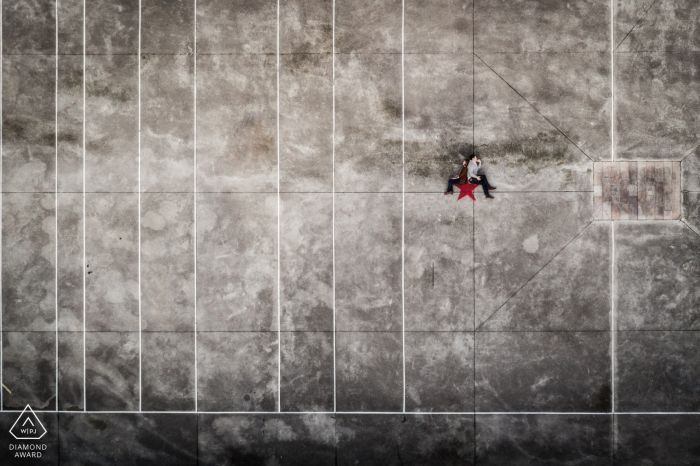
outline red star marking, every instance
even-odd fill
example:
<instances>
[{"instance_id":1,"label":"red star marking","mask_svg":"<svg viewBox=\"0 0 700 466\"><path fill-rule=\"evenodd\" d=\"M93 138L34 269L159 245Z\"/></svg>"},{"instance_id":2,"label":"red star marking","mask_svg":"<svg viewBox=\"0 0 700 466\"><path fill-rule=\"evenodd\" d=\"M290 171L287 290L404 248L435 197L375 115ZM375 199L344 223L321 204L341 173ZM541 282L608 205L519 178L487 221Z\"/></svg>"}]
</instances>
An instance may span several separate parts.
<instances>
[{"instance_id":1,"label":"red star marking","mask_svg":"<svg viewBox=\"0 0 700 466\"><path fill-rule=\"evenodd\" d=\"M459 188L460 192L459 196L457 200L459 200L467 196L471 198L475 201L475 198L473 194L473 190L480 185L476 184L467 183L463 185L457 184L453 184Z\"/></svg>"}]
</instances>

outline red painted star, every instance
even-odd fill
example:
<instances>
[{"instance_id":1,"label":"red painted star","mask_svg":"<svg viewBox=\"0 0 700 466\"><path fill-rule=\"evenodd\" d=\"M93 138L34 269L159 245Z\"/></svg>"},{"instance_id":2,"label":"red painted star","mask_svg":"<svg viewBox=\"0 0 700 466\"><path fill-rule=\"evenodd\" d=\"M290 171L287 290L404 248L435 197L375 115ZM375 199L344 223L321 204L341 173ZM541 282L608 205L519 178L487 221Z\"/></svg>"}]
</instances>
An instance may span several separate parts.
<instances>
[{"instance_id":1,"label":"red painted star","mask_svg":"<svg viewBox=\"0 0 700 466\"><path fill-rule=\"evenodd\" d=\"M475 201L476 200L473 194L473 190L480 185L476 184L467 183L463 185L458 184L454 184L454 186L456 186L460 189L460 193L458 199L456 200L459 200L467 196L471 198Z\"/></svg>"}]
</instances>

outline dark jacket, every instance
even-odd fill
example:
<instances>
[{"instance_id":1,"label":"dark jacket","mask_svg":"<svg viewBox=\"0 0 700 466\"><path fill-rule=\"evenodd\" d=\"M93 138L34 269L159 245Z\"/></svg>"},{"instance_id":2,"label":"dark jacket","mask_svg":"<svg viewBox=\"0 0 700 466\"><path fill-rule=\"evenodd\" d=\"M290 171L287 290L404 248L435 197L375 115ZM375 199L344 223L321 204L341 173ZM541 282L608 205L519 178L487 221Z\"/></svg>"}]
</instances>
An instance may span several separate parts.
<instances>
[{"instance_id":1,"label":"dark jacket","mask_svg":"<svg viewBox=\"0 0 700 466\"><path fill-rule=\"evenodd\" d=\"M459 180L459 184L463 185L467 183L468 179L468 171L467 167L462 167L461 171L460 171L458 176Z\"/></svg>"}]
</instances>

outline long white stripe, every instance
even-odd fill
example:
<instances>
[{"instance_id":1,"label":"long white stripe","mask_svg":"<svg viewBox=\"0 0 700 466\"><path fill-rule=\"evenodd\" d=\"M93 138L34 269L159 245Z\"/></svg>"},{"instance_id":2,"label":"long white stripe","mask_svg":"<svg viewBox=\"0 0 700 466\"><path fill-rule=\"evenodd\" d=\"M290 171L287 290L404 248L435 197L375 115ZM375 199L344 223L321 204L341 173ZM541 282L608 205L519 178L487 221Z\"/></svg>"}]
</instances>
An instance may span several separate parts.
<instances>
[{"instance_id":1,"label":"long white stripe","mask_svg":"<svg viewBox=\"0 0 700 466\"><path fill-rule=\"evenodd\" d=\"M139 0L138 40L138 191L137 195L138 199L138 314L139 322L138 326L139 338L139 412L142 408L142 321L141 271L141 0Z\"/></svg>"},{"instance_id":2,"label":"long white stripe","mask_svg":"<svg viewBox=\"0 0 700 466\"><path fill-rule=\"evenodd\" d=\"M333 0L332 7L332 263L333 313L333 411L337 411L336 382L336 292L335 288L336 282L335 257L335 127L336 123L335 118L335 0Z\"/></svg>"},{"instance_id":3,"label":"long white stripe","mask_svg":"<svg viewBox=\"0 0 700 466\"><path fill-rule=\"evenodd\" d=\"M222 415L275 415L279 414L286 415L332 415L336 414L345 415L395 415L399 416L410 415L477 415L481 416L494 415L540 415L563 416L611 416L612 412L554 412L538 411L528 412L524 411L514 412L476 412L472 411L458 412L444 412L426 411L420 412L384 411L288 411L281 412L275 411L200 411L196 413L192 411L83 411L61 410L58 413L73 414L162 414L195 415L199 414ZM667 415L700 416L700 412L614 412L615 416L658 415ZM8 413L21 413L23 410L3 410Z\"/></svg>"},{"instance_id":4,"label":"long white stripe","mask_svg":"<svg viewBox=\"0 0 700 466\"><path fill-rule=\"evenodd\" d=\"M610 6L611 14L610 20L611 28L610 32L611 38L610 46L611 54L610 52L611 66L611 160L614 161L614 104L615 106L614 97L614 0L611 0Z\"/></svg>"},{"instance_id":5,"label":"long white stripe","mask_svg":"<svg viewBox=\"0 0 700 466\"><path fill-rule=\"evenodd\" d=\"M611 410L614 415L615 411L615 387L616 355L616 321L615 298L615 222L611 220L611 302L611 315L610 319L611 331L611 403L612 405Z\"/></svg>"},{"instance_id":6,"label":"long white stripe","mask_svg":"<svg viewBox=\"0 0 700 466\"><path fill-rule=\"evenodd\" d=\"M277 0L277 21L276 62L277 96L277 254L278 258L277 263L277 305L278 345L278 412L281 412L281 303L280 258L280 240L281 236L280 215L280 2Z\"/></svg>"},{"instance_id":7,"label":"long white stripe","mask_svg":"<svg viewBox=\"0 0 700 466\"><path fill-rule=\"evenodd\" d=\"M3 198L2 193L3 189L0 189L0 382L3 382L3 353L2 349L3 345L2 308L2 294L3 290L2 281L2 215L2 208ZM3 77L2 73L3 49L3 41L2 43L3 31L2 27L3 19L3 9L2 0L0 0L0 117L2 114L3 89L2 84ZM2 187L3 174L2 129L2 124L0 124L0 187ZM4 401L3 403L4 393L4 387L0 386L0 412L3 411Z\"/></svg>"},{"instance_id":8,"label":"long white stripe","mask_svg":"<svg viewBox=\"0 0 700 466\"><path fill-rule=\"evenodd\" d=\"M194 227L194 379L195 412L198 412L198 372L197 349L197 0L194 0L194 68L194 88L193 95L194 99L193 148L193 152L194 164L193 171Z\"/></svg>"},{"instance_id":9,"label":"long white stripe","mask_svg":"<svg viewBox=\"0 0 700 466\"><path fill-rule=\"evenodd\" d=\"M55 5L55 138L54 142L55 146L55 238L55 299L55 355L56 359L55 364L55 401L56 411L58 411L59 364L58 343L58 0L56 0Z\"/></svg>"},{"instance_id":10,"label":"long white stripe","mask_svg":"<svg viewBox=\"0 0 700 466\"><path fill-rule=\"evenodd\" d=\"M610 319L611 343L611 411L613 414L613 421L614 423L615 405L616 401L615 397L616 345L616 327L615 304L615 223L611 219L611 315ZM610 1L610 34L611 38L610 42L611 76L611 160L614 161L615 150L614 131L614 108L615 104L614 93L614 27L614 0ZM613 427L613 441L615 437L615 430Z\"/></svg>"},{"instance_id":11,"label":"long white stripe","mask_svg":"<svg viewBox=\"0 0 700 466\"><path fill-rule=\"evenodd\" d=\"M402 112L402 226L401 233L402 237L401 258L402 267L401 272L402 311L402 362L403 384L403 397L402 404L404 414L406 411L406 365L405 342L405 241L405 113L404 50L405 14L404 8L406 0L402 0L402 26L401 49Z\"/></svg>"},{"instance_id":12,"label":"long white stripe","mask_svg":"<svg viewBox=\"0 0 700 466\"><path fill-rule=\"evenodd\" d=\"M83 406L85 411L87 411L86 394L86 118L85 120L86 112L86 0L83 0L83 123L83 197L83 268L82 272L83 280Z\"/></svg>"}]
</instances>

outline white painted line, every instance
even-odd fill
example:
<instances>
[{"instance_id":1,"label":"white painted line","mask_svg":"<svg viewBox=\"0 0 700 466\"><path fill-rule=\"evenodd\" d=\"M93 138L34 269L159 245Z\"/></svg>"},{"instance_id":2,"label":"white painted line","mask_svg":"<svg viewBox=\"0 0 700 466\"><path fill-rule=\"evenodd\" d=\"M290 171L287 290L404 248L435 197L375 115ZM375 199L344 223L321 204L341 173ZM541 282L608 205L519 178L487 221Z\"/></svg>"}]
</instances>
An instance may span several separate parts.
<instances>
[{"instance_id":1,"label":"white painted line","mask_svg":"<svg viewBox=\"0 0 700 466\"><path fill-rule=\"evenodd\" d=\"M3 349L2 304L2 295L3 291L2 280L2 230L2 208L3 198L2 193L3 189L0 188L0 382L3 382ZM3 88L2 83L3 77L2 73L3 47L2 39L3 35L2 22L3 24L3 9L2 0L0 0L0 117L2 114ZM3 173L2 128L2 124L0 124L0 187L2 187ZM4 396L4 388L0 385L0 412L2 412L4 404L3 400Z\"/></svg>"},{"instance_id":2,"label":"white painted line","mask_svg":"<svg viewBox=\"0 0 700 466\"><path fill-rule=\"evenodd\" d=\"M611 71L611 160L614 161L614 0L611 0L610 6L611 14L610 20L611 28L610 32L611 36Z\"/></svg>"},{"instance_id":3,"label":"white painted line","mask_svg":"<svg viewBox=\"0 0 700 466\"><path fill-rule=\"evenodd\" d=\"M615 391L616 353L616 325L615 302L615 234L614 221L610 221L611 225L611 316L610 318L611 332L611 410L614 415L615 413L615 402L616 404Z\"/></svg>"},{"instance_id":4,"label":"white painted line","mask_svg":"<svg viewBox=\"0 0 700 466\"><path fill-rule=\"evenodd\" d=\"M611 315L610 319L611 343L611 412L615 415L615 374L616 368L615 364L616 354L616 327L615 304L615 234L614 221L611 221ZM614 67L614 50L615 46L614 41L614 0L610 1L610 30L611 40L610 44L611 50L610 56L611 62L611 160L614 161L614 153L615 149L614 142Z\"/></svg>"},{"instance_id":5,"label":"white painted line","mask_svg":"<svg viewBox=\"0 0 700 466\"><path fill-rule=\"evenodd\" d=\"M281 412L281 290L280 269L281 265L280 250L281 229L280 222L280 2L277 0L277 7L276 56L277 114L277 254L278 258L277 263L277 305L278 345L278 412Z\"/></svg>"},{"instance_id":6,"label":"white painted line","mask_svg":"<svg viewBox=\"0 0 700 466\"><path fill-rule=\"evenodd\" d=\"M139 411L142 410L142 320L141 271L141 26L142 2L139 0L138 41L138 191L137 195L138 199L138 312L139 322L138 326L139 338Z\"/></svg>"},{"instance_id":7,"label":"white painted line","mask_svg":"<svg viewBox=\"0 0 700 466\"><path fill-rule=\"evenodd\" d=\"M335 248L335 127L336 123L335 118L335 0L333 0L332 5L332 270L332 279L333 319L333 411L337 411L336 380L336 285Z\"/></svg>"},{"instance_id":8,"label":"white painted line","mask_svg":"<svg viewBox=\"0 0 700 466\"><path fill-rule=\"evenodd\" d=\"M55 365L55 403L56 411L58 411L59 364L58 343L58 6L59 0L56 0L55 5L55 138L54 142L55 146L55 258L55 351L56 358Z\"/></svg>"},{"instance_id":9,"label":"white painted line","mask_svg":"<svg viewBox=\"0 0 700 466\"><path fill-rule=\"evenodd\" d=\"M402 316L402 349L403 397L402 404L404 414L406 411L406 363L405 340L405 89L404 56L405 8L405 0L402 0L402 26L401 49L402 113L402 226L401 233L402 237L401 258L402 267L401 272Z\"/></svg>"},{"instance_id":10,"label":"white painted line","mask_svg":"<svg viewBox=\"0 0 700 466\"><path fill-rule=\"evenodd\" d=\"M194 0L194 54L193 56L194 64L193 68L194 72L193 101L194 99L193 111L194 115L193 130L193 174L194 224L194 327L194 382L195 412L198 412L198 372L197 349L197 0Z\"/></svg>"},{"instance_id":11,"label":"white painted line","mask_svg":"<svg viewBox=\"0 0 700 466\"><path fill-rule=\"evenodd\" d=\"M61 410L57 413L74 414L134 414L138 415L157 414L192 415L202 414L217 415L333 415L395 415L399 416L410 415L424 415L428 416L439 415L477 415L481 416L492 415L539 415L562 416L609 416L613 414L616 416L655 415L653 416L664 415L700 416L700 412L580 412L545 412L541 411L527 412L443 412L425 411L421 412L383 411L301 411L297 412L287 411L282 412L274 411L151 411L83 411ZM8 413L19 413L23 410L3 410Z\"/></svg>"},{"instance_id":12,"label":"white painted line","mask_svg":"<svg viewBox=\"0 0 700 466\"><path fill-rule=\"evenodd\" d=\"M83 194L83 262L83 268L82 272L83 282L83 406L84 411L87 411L86 394L86 118L85 120L86 112L86 0L83 0Z\"/></svg>"}]
</instances>

